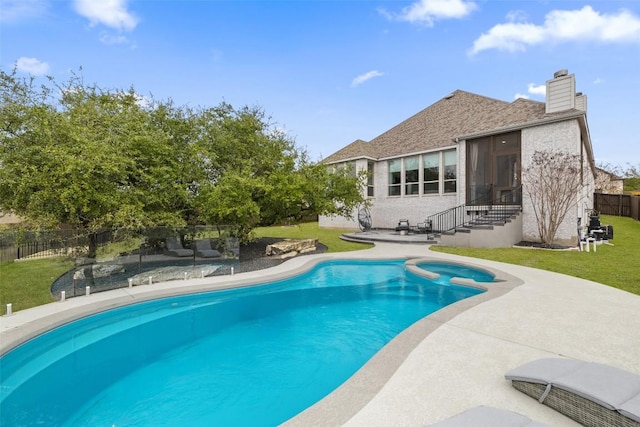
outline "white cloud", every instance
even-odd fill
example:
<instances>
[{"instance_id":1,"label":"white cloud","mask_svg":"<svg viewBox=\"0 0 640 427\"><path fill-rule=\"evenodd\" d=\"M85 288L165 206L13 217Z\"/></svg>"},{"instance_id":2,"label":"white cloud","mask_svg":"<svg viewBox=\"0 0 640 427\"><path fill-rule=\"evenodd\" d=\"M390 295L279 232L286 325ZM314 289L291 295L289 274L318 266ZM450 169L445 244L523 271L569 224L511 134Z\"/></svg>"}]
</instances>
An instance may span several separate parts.
<instances>
[{"instance_id":1,"label":"white cloud","mask_svg":"<svg viewBox=\"0 0 640 427\"><path fill-rule=\"evenodd\" d=\"M383 76L384 74L376 70L373 70L358 76L352 80L351 87L355 87L373 78Z\"/></svg>"},{"instance_id":2,"label":"white cloud","mask_svg":"<svg viewBox=\"0 0 640 427\"><path fill-rule=\"evenodd\" d=\"M510 22L496 25L474 41L471 53L474 54L486 49L495 49L513 52L526 50L528 47L549 42L586 41L615 42L640 42L640 18L626 10L622 10L615 14L598 13L590 6L585 6L580 10L555 10L548 13L542 26L523 22ZM511 13L507 19L514 19Z\"/></svg>"},{"instance_id":3,"label":"white cloud","mask_svg":"<svg viewBox=\"0 0 640 427\"><path fill-rule=\"evenodd\" d=\"M124 36L119 34L115 35L107 33L103 33L100 37L100 41L104 44L108 45L121 44L125 44L129 42L129 40Z\"/></svg>"},{"instance_id":4,"label":"white cloud","mask_svg":"<svg viewBox=\"0 0 640 427\"><path fill-rule=\"evenodd\" d=\"M521 10L514 10L516 11L511 11L507 13L506 19L510 22L514 22L525 21L527 16L526 12L525 12Z\"/></svg>"},{"instance_id":5,"label":"white cloud","mask_svg":"<svg viewBox=\"0 0 640 427\"><path fill-rule=\"evenodd\" d=\"M596 78L593 82L593 84L601 84L605 82L605 80L601 78Z\"/></svg>"},{"instance_id":6,"label":"white cloud","mask_svg":"<svg viewBox=\"0 0 640 427\"><path fill-rule=\"evenodd\" d=\"M19 71L37 76L46 74L49 70L49 64L41 61L35 58L25 57L20 57L16 62L16 69Z\"/></svg>"},{"instance_id":7,"label":"white cloud","mask_svg":"<svg viewBox=\"0 0 640 427\"><path fill-rule=\"evenodd\" d=\"M100 24L114 29L131 31L135 28L139 21L137 17L127 10L127 0L74 0L74 7L77 13L89 19L91 27Z\"/></svg>"},{"instance_id":8,"label":"white cloud","mask_svg":"<svg viewBox=\"0 0 640 427\"><path fill-rule=\"evenodd\" d=\"M48 9L48 2L45 0L2 0L0 3L0 22L13 22L40 16Z\"/></svg>"},{"instance_id":9,"label":"white cloud","mask_svg":"<svg viewBox=\"0 0 640 427\"><path fill-rule=\"evenodd\" d=\"M514 99L522 98L525 99L530 99L532 94L533 95L541 95L543 98L546 94L546 85L536 85L533 83L529 83L528 85L527 94L516 93L514 96Z\"/></svg>"},{"instance_id":10,"label":"white cloud","mask_svg":"<svg viewBox=\"0 0 640 427\"><path fill-rule=\"evenodd\" d=\"M389 19L393 19L430 26L433 26L436 20L461 18L466 16L476 9L476 5L473 1L455 0L420 0L404 8L401 13L395 14L382 10L379 11Z\"/></svg>"},{"instance_id":11,"label":"white cloud","mask_svg":"<svg viewBox=\"0 0 640 427\"><path fill-rule=\"evenodd\" d=\"M528 93L530 94L546 96L546 85L536 85L532 83L528 83Z\"/></svg>"}]
</instances>

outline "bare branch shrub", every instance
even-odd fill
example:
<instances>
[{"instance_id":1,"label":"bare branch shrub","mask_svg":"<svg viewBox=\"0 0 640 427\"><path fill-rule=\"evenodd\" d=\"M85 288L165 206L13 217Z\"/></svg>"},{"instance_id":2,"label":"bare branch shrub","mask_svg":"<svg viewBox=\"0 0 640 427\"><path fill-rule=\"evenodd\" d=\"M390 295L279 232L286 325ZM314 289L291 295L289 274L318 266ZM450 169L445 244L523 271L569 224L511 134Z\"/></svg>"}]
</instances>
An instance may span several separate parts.
<instances>
[{"instance_id":1,"label":"bare branch shrub","mask_svg":"<svg viewBox=\"0 0 640 427\"><path fill-rule=\"evenodd\" d=\"M536 151L532 157L530 166L523 170L523 191L530 199L535 217L539 235L542 243L553 243L557 232L567 213L575 206L582 184L582 180L580 156L562 152Z\"/></svg>"}]
</instances>

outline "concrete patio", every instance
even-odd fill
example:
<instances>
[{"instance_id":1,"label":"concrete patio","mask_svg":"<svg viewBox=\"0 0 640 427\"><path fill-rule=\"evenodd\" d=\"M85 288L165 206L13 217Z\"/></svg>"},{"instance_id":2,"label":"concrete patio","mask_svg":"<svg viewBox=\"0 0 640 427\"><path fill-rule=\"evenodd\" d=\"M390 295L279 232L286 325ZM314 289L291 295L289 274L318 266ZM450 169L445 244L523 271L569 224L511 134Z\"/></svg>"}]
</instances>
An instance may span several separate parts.
<instances>
[{"instance_id":1,"label":"concrete patio","mask_svg":"<svg viewBox=\"0 0 640 427\"><path fill-rule=\"evenodd\" d=\"M312 255L297 257L273 268L229 276L221 276L120 289L29 309L0 317L0 354L26 339L67 321L109 308L176 294L246 285L299 273L320 260L339 258L360 259L423 257L452 261L460 261L495 271L506 282L488 285L495 288L484 294L454 304L416 323L391 342L349 380L326 398L291 420L287 425L408 426L424 426L478 405L490 405L522 413L534 420L556 426L574 426L578 424L516 390L504 378L505 372L528 361L542 357L568 357L609 364L640 375L640 296L581 279L529 268L432 252L426 244L399 244L379 242L373 248L356 252Z\"/></svg>"}]
</instances>

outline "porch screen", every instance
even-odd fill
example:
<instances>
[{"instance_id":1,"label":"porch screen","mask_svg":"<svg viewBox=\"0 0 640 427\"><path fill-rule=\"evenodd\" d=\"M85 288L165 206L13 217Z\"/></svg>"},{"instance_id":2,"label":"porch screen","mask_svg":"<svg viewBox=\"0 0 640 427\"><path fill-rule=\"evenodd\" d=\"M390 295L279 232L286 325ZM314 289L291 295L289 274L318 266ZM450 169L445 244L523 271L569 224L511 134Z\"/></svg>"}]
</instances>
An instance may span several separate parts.
<instances>
[{"instance_id":1,"label":"porch screen","mask_svg":"<svg viewBox=\"0 0 640 427\"><path fill-rule=\"evenodd\" d=\"M444 193L456 193L457 166L457 156L455 150L444 151Z\"/></svg>"},{"instance_id":2,"label":"porch screen","mask_svg":"<svg viewBox=\"0 0 640 427\"><path fill-rule=\"evenodd\" d=\"M404 159L405 165L405 195L419 195L419 157L412 157Z\"/></svg>"},{"instance_id":3,"label":"porch screen","mask_svg":"<svg viewBox=\"0 0 640 427\"><path fill-rule=\"evenodd\" d=\"M432 153L430 154L423 155L423 194L439 194L439 153Z\"/></svg>"},{"instance_id":4,"label":"porch screen","mask_svg":"<svg viewBox=\"0 0 640 427\"><path fill-rule=\"evenodd\" d=\"M389 196L401 196L401 160L391 160L388 162L389 176L389 181L388 190Z\"/></svg>"},{"instance_id":5,"label":"porch screen","mask_svg":"<svg viewBox=\"0 0 640 427\"><path fill-rule=\"evenodd\" d=\"M374 195L374 186L375 168L374 170L375 165L373 161L368 161L367 166L367 196L369 197L373 197Z\"/></svg>"}]
</instances>

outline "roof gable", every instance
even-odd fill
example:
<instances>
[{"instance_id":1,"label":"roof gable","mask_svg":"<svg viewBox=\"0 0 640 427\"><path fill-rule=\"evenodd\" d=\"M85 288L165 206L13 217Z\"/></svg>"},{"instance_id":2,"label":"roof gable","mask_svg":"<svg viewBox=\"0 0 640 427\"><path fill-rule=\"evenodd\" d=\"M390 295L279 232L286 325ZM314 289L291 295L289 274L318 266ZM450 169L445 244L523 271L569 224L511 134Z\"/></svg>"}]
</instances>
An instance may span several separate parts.
<instances>
[{"instance_id":1,"label":"roof gable","mask_svg":"<svg viewBox=\"0 0 640 427\"><path fill-rule=\"evenodd\" d=\"M324 163L331 163L339 161L344 161L350 159L361 158L366 157L377 158L372 145L364 140L358 139L345 147L334 153L323 160Z\"/></svg>"},{"instance_id":2,"label":"roof gable","mask_svg":"<svg viewBox=\"0 0 640 427\"><path fill-rule=\"evenodd\" d=\"M371 144L376 145L378 154L383 157L391 157L413 152L417 152L452 145L452 140L455 136L475 131L486 126L495 116L496 112L508 106L506 102L459 90L456 91L445 97L372 140Z\"/></svg>"},{"instance_id":3,"label":"roof gable","mask_svg":"<svg viewBox=\"0 0 640 427\"><path fill-rule=\"evenodd\" d=\"M537 122L553 116L545 113L545 103L521 98L511 102L507 102L460 90L456 90L443 98L368 142L357 140L325 159L324 162L328 163L363 157L381 158L401 156L410 153L421 152L451 146L454 138L518 126L526 127L527 123Z\"/></svg>"}]
</instances>

